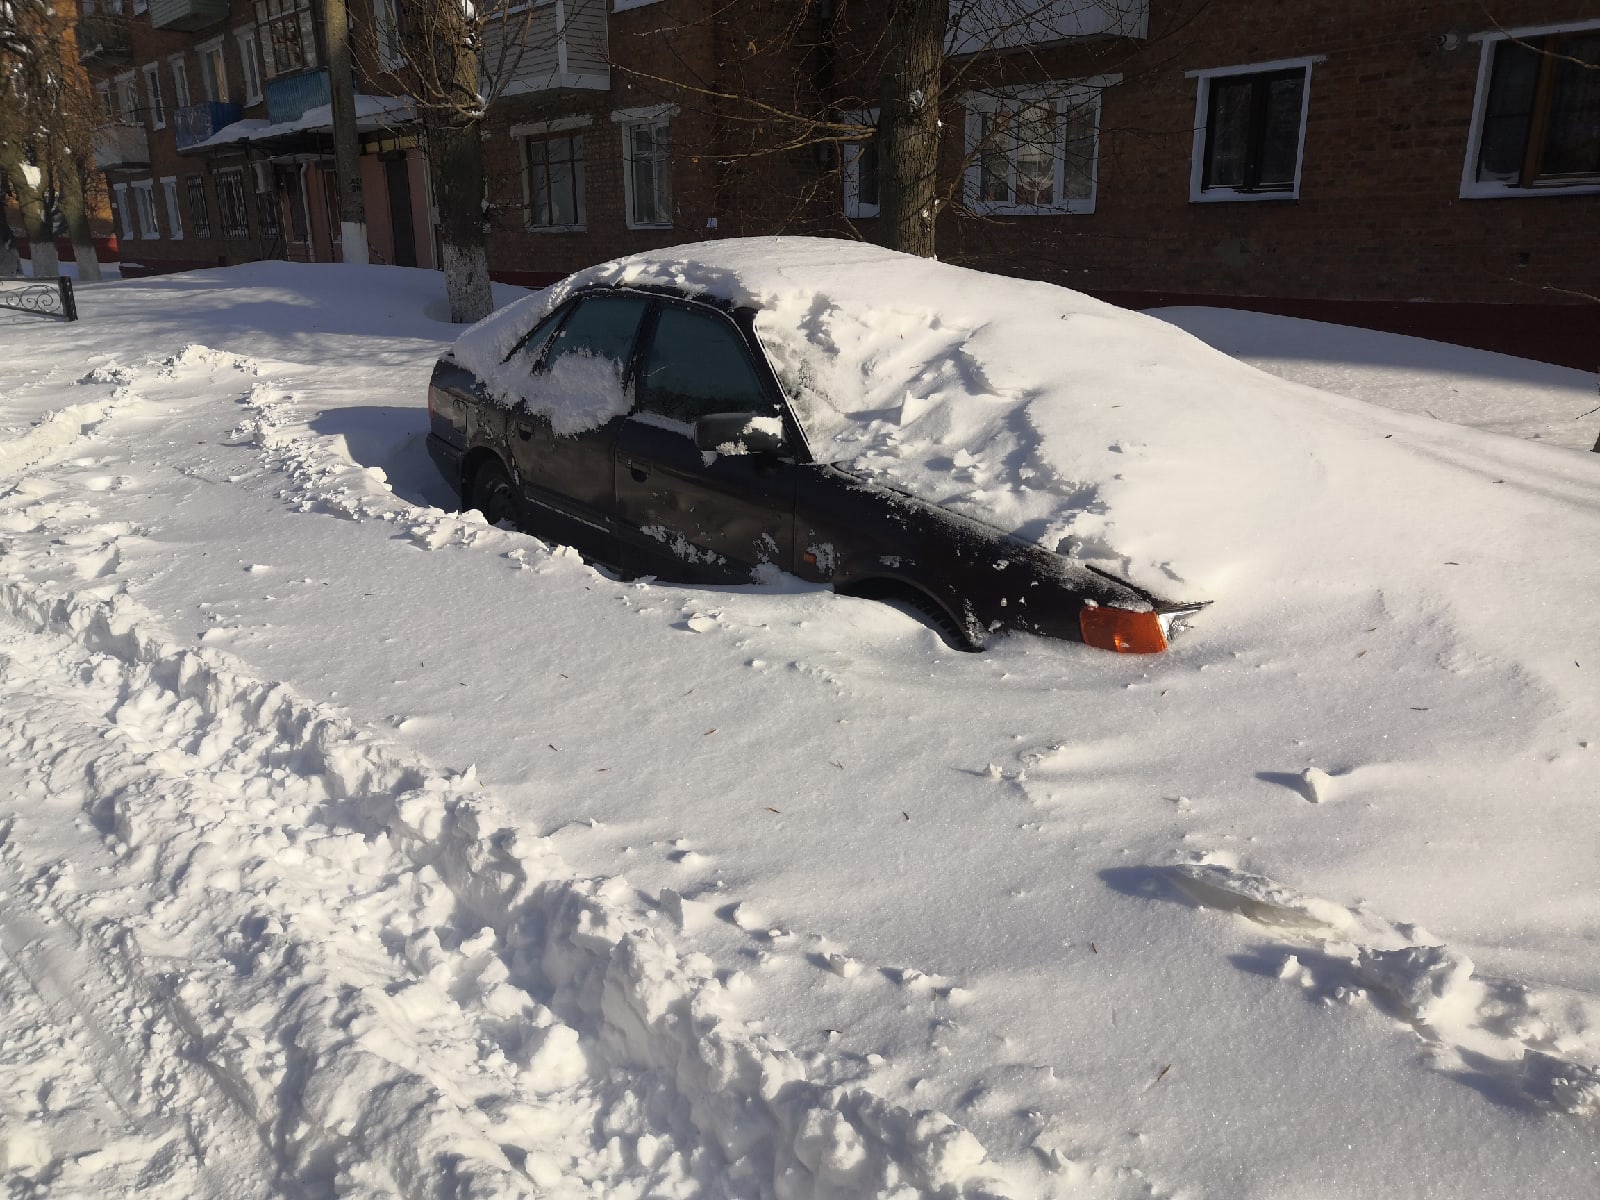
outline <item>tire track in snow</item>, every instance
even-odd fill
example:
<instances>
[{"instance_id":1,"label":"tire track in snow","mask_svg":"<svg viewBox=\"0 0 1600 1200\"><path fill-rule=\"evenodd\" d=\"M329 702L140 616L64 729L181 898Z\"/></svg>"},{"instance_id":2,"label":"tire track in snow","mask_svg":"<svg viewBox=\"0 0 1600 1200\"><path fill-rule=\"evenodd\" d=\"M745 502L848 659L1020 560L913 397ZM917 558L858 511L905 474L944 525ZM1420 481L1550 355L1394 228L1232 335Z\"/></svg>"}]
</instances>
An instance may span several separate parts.
<instances>
[{"instance_id":1,"label":"tire track in snow","mask_svg":"<svg viewBox=\"0 0 1600 1200\"><path fill-rule=\"evenodd\" d=\"M971 1135L938 1113L906 1111L866 1092L813 1085L787 1050L741 1023L737 1001L706 960L679 955L623 880L577 880L544 841L521 841L495 821L493 802L469 776L446 776L379 743L337 715L239 673L216 653L179 649L131 601L48 594L22 582L0 583L0 607L27 629L56 640L57 679L87 678L78 721L105 742L86 768L86 809L109 830L125 874L163 895L139 918L133 957L149 973L158 960L177 980L159 1000L271 1146L286 1182L422 1196L449 1184L458 1194L587 1193L737 1196L887 1195L899 1188L945 1197L1003 1195L998 1176ZM110 729L96 729L91 714L109 697Z\"/></svg>"}]
</instances>

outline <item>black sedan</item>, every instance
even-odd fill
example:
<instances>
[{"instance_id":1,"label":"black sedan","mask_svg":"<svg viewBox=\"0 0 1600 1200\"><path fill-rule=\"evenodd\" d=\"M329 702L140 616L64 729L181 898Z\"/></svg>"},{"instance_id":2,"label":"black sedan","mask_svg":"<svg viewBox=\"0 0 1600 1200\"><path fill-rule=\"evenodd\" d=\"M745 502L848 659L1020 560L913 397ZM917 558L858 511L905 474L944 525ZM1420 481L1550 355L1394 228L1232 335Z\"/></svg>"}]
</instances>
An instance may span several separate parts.
<instances>
[{"instance_id":1,"label":"black sedan","mask_svg":"<svg viewBox=\"0 0 1600 1200\"><path fill-rule=\"evenodd\" d=\"M997 631L1018 630L1135 654L1165 650L1175 620L1200 606L1167 601L1092 566L1077 563L987 524L812 457L805 437L754 332L754 310L664 287L612 286L575 289L518 342L503 360L527 372L523 398L513 406L496 402L476 376L448 353L436 365L429 390L430 454L466 507L480 510L491 523L509 522L547 540L568 545L621 574L695 583L746 582L773 567L848 594L896 602L917 612L954 647L976 650ZM573 422L570 412L593 412L595 389L608 391L599 419Z\"/></svg>"}]
</instances>

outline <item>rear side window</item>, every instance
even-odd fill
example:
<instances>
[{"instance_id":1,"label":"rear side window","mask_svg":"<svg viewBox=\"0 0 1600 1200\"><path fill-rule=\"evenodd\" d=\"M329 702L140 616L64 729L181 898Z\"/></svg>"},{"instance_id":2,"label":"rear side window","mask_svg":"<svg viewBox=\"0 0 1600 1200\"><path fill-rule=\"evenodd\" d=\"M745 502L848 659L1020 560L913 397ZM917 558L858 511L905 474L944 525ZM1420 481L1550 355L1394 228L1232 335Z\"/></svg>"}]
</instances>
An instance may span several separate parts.
<instances>
[{"instance_id":1,"label":"rear side window","mask_svg":"<svg viewBox=\"0 0 1600 1200\"><path fill-rule=\"evenodd\" d=\"M704 414L745 413L767 417L776 413L748 356L745 344L731 324L719 315L668 304L661 308L644 362L639 389L638 410L691 424Z\"/></svg>"},{"instance_id":2,"label":"rear side window","mask_svg":"<svg viewBox=\"0 0 1600 1200\"><path fill-rule=\"evenodd\" d=\"M624 374L642 316L648 304L645 297L627 295L607 295L593 297L580 301L551 343L543 365L545 371L551 371L562 358L573 354L609 361L614 365L618 379Z\"/></svg>"}]
</instances>

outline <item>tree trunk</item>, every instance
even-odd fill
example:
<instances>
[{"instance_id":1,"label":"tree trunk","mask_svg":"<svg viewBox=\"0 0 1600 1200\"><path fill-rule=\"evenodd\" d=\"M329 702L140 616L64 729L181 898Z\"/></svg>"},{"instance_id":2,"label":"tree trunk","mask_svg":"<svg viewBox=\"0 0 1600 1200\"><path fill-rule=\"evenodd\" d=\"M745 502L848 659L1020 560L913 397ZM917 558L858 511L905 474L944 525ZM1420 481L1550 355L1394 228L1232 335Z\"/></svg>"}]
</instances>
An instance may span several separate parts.
<instances>
[{"instance_id":1,"label":"tree trunk","mask_svg":"<svg viewBox=\"0 0 1600 1200\"><path fill-rule=\"evenodd\" d=\"M443 119L430 123L426 131L427 152L439 217L442 262L452 322L475 323L494 309L487 263L484 206L485 198L485 170L481 136L477 123Z\"/></svg>"},{"instance_id":2,"label":"tree trunk","mask_svg":"<svg viewBox=\"0 0 1600 1200\"><path fill-rule=\"evenodd\" d=\"M369 260L368 232L360 170L360 148L354 103L354 77L352 69L348 14L345 0L324 0L324 24L327 47L340 223L342 260L348 264L367 264Z\"/></svg>"},{"instance_id":3,"label":"tree trunk","mask_svg":"<svg viewBox=\"0 0 1600 1200\"><path fill-rule=\"evenodd\" d=\"M936 185L940 136L940 83L949 0L896 0L890 18L880 91L879 142L880 186L879 237L886 247L929 258L935 253Z\"/></svg>"},{"instance_id":4,"label":"tree trunk","mask_svg":"<svg viewBox=\"0 0 1600 1200\"><path fill-rule=\"evenodd\" d=\"M102 275L94 246L92 232L86 210L82 177L77 164L69 158L62 166L60 202L71 239L79 282L100 282Z\"/></svg>"},{"instance_id":5,"label":"tree trunk","mask_svg":"<svg viewBox=\"0 0 1600 1200\"><path fill-rule=\"evenodd\" d=\"M20 257L16 246L14 234L2 211L0 211L0 279L20 276Z\"/></svg>"},{"instance_id":6,"label":"tree trunk","mask_svg":"<svg viewBox=\"0 0 1600 1200\"><path fill-rule=\"evenodd\" d=\"M38 185L41 172L30 166L24 166L13 178L13 185L30 247L32 274L35 278L54 278L60 275L59 258L44 197Z\"/></svg>"}]
</instances>

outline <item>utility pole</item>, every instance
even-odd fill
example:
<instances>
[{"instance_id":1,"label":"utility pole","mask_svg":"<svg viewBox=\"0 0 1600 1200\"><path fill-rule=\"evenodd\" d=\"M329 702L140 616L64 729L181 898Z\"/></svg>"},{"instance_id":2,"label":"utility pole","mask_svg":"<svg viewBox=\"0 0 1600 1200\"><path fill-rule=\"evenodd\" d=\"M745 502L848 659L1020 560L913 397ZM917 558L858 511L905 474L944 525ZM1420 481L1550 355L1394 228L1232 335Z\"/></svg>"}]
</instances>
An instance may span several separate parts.
<instances>
[{"instance_id":1,"label":"utility pole","mask_svg":"<svg viewBox=\"0 0 1600 1200\"><path fill-rule=\"evenodd\" d=\"M349 24L346 0L324 0L336 176L341 226L342 256L345 263L367 264L369 260L367 229L360 173L360 150L354 103L354 76L349 37Z\"/></svg>"}]
</instances>

